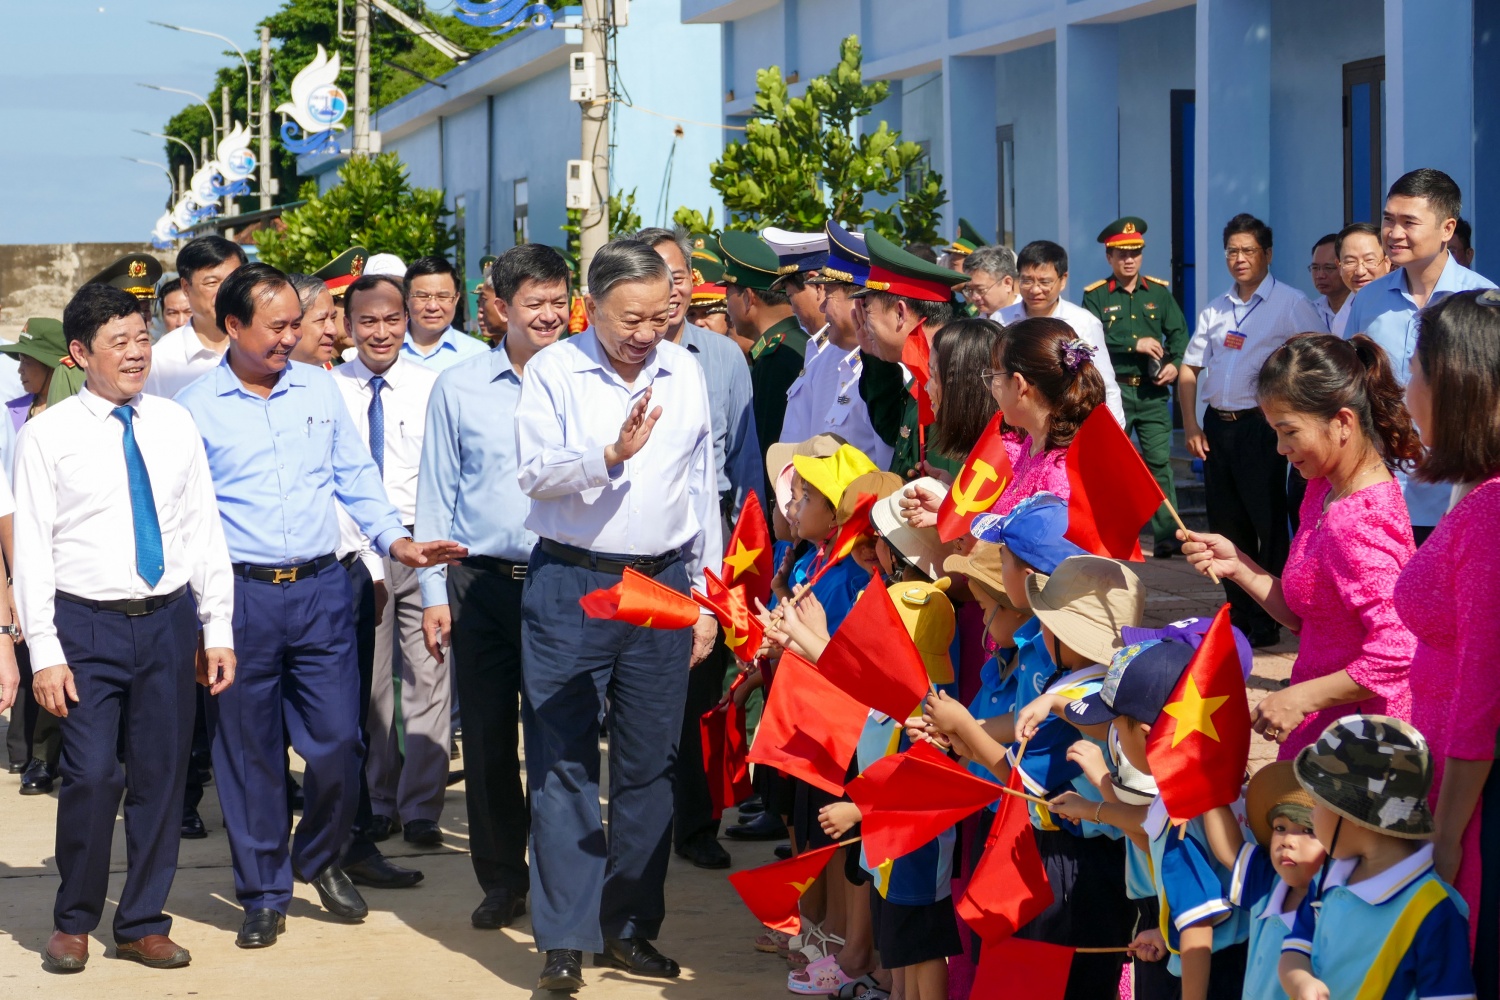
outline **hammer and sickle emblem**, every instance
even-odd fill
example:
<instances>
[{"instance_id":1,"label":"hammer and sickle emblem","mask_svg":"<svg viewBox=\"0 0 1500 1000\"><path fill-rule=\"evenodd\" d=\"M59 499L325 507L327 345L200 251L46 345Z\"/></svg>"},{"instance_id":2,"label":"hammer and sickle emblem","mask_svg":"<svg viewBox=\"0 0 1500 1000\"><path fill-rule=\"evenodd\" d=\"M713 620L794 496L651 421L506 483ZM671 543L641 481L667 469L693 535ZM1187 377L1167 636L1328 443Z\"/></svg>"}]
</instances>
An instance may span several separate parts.
<instances>
[{"instance_id":1,"label":"hammer and sickle emblem","mask_svg":"<svg viewBox=\"0 0 1500 1000\"><path fill-rule=\"evenodd\" d=\"M1005 486L996 470L985 459L975 459L966 487L962 477L955 481L952 491L955 512L961 517L986 511L997 501ZM986 496L979 495L989 481L995 481L997 485L993 492Z\"/></svg>"}]
</instances>

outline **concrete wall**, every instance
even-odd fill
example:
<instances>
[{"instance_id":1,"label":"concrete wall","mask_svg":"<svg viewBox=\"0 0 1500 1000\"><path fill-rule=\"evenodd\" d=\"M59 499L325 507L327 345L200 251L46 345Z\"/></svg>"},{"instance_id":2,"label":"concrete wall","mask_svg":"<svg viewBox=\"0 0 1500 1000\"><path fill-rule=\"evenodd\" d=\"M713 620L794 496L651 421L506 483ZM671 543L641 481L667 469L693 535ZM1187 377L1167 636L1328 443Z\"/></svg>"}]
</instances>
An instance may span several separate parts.
<instances>
[{"instance_id":1,"label":"concrete wall","mask_svg":"<svg viewBox=\"0 0 1500 1000\"><path fill-rule=\"evenodd\" d=\"M1058 210L1056 46L1052 42L996 56L995 118L988 126L991 141L991 173L994 177L994 126L1012 124L1014 128L1016 159L1016 222L1014 227L1016 248L1038 239L1058 240ZM985 220L973 219L987 237L994 232L996 219L993 211ZM974 121L972 128L984 128L983 121Z\"/></svg>"},{"instance_id":2,"label":"concrete wall","mask_svg":"<svg viewBox=\"0 0 1500 1000\"><path fill-rule=\"evenodd\" d=\"M0 335L12 340L26 319L32 316L60 318L65 305L81 285L103 268L126 254L140 252L155 253L168 270L175 264L175 254L153 251L147 243L71 243L67 244L0 244Z\"/></svg>"}]
</instances>

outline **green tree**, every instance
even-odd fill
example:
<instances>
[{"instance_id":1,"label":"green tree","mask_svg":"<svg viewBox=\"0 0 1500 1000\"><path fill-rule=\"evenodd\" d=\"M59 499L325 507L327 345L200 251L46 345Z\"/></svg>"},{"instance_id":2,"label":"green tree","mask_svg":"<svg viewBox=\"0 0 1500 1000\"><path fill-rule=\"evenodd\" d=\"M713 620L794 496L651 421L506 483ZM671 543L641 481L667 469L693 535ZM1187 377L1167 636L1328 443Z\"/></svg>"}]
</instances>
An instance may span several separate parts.
<instances>
[{"instance_id":1,"label":"green tree","mask_svg":"<svg viewBox=\"0 0 1500 1000\"><path fill-rule=\"evenodd\" d=\"M608 233L610 238L637 232L642 228L642 219L636 207L636 188L628 192L617 191L611 194L609 201L609 226ZM579 287L583 281L579 269L580 242L582 210L570 209L566 211L566 222L559 228L565 233L564 255L574 270L574 286Z\"/></svg>"},{"instance_id":2,"label":"green tree","mask_svg":"<svg viewBox=\"0 0 1500 1000\"><path fill-rule=\"evenodd\" d=\"M255 235L261 259L285 271L312 271L352 246L361 244L374 252L390 252L408 261L424 255L447 255L456 244L456 235L444 220L450 215L441 190L412 187L405 168L393 152L370 158L350 158L339 171L340 183L321 195L314 180L303 185L300 195L306 203L283 214L284 230L263 229Z\"/></svg>"},{"instance_id":3,"label":"green tree","mask_svg":"<svg viewBox=\"0 0 1500 1000\"><path fill-rule=\"evenodd\" d=\"M744 140L728 144L721 159L711 166L712 185L721 195L728 213L727 228L753 230L776 224L803 231L820 229L828 219L853 230L871 226L896 242L935 241L940 206L946 201L941 176L929 170L916 190L887 210L866 206L866 197L892 198L902 189L904 174L924 156L918 144L904 140L882 120L874 131L859 132L858 123L890 94L885 81L863 82L862 50L856 35L842 41L839 64L827 74L810 79L804 97L792 98L778 66L758 71L756 101Z\"/></svg>"},{"instance_id":4,"label":"green tree","mask_svg":"<svg viewBox=\"0 0 1500 1000\"><path fill-rule=\"evenodd\" d=\"M713 208L709 209L706 215L697 210L682 206L677 209L673 216L673 223L690 233L712 233L715 229Z\"/></svg>"}]
</instances>

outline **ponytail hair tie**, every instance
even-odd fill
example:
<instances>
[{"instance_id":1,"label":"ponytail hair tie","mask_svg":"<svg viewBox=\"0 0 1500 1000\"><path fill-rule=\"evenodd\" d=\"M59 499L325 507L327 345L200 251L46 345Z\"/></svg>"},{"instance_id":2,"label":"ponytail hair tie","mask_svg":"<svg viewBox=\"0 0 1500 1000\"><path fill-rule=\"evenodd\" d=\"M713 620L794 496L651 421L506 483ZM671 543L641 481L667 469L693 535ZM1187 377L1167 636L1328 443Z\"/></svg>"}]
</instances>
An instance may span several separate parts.
<instances>
[{"instance_id":1,"label":"ponytail hair tie","mask_svg":"<svg viewBox=\"0 0 1500 1000\"><path fill-rule=\"evenodd\" d=\"M1084 364L1091 361L1097 349L1081 339L1074 339L1063 346L1064 355L1063 366L1071 373L1076 374Z\"/></svg>"}]
</instances>

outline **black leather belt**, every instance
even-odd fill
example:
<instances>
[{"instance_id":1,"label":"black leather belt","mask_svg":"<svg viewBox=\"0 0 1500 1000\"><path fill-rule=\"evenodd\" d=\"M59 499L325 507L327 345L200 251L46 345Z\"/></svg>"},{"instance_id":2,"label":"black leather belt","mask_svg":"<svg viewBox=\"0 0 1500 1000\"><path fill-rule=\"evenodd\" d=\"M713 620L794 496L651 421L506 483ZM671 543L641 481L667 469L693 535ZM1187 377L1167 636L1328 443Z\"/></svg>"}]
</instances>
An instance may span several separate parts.
<instances>
[{"instance_id":1,"label":"black leather belt","mask_svg":"<svg viewBox=\"0 0 1500 1000\"><path fill-rule=\"evenodd\" d=\"M352 552L338 559L339 564L347 571L351 570L353 566L359 559L359 552Z\"/></svg>"},{"instance_id":2,"label":"black leather belt","mask_svg":"<svg viewBox=\"0 0 1500 1000\"><path fill-rule=\"evenodd\" d=\"M1239 410L1227 410L1209 406L1208 411L1222 421L1233 422L1244 419L1263 417L1262 411L1257 407Z\"/></svg>"},{"instance_id":3,"label":"black leather belt","mask_svg":"<svg viewBox=\"0 0 1500 1000\"><path fill-rule=\"evenodd\" d=\"M517 563L490 556L480 555L475 555L462 558L461 565L483 572L492 573L514 580L524 580L528 569L526 563Z\"/></svg>"},{"instance_id":4,"label":"black leather belt","mask_svg":"<svg viewBox=\"0 0 1500 1000\"><path fill-rule=\"evenodd\" d=\"M114 612L133 617L149 615L165 607L188 593L185 585L168 594L136 599L110 600L92 600L60 591L56 591L56 597L61 600L87 607L95 611Z\"/></svg>"},{"instance_id":5,"label":"black leather belt","mask_svg":"<svg viewBox=\"0 0 1500 1000\"><path fill-rule=\"evenodd\" d=\"M330 553L301 564L283 567L258 566L244 563L234 563L232 569L235 576L243 579L280 584L293 583L305 578L315 576L323 570L340 563L334 554Z\"/></svg>"},{"instance_id":6,"label":"black leather belt","mask_svg":"<svg viewBox=\"0 0 1500 1000\"><path fill-rule=\"evenodd\" d=\"M602 554L542 537L538 544L542 551L553 557L572 564L601 572L619 575L628 567L644 575L654 577L681 559L679 551L651 557L631 557L615 554Z\"/></svg>"}]
</instances>

